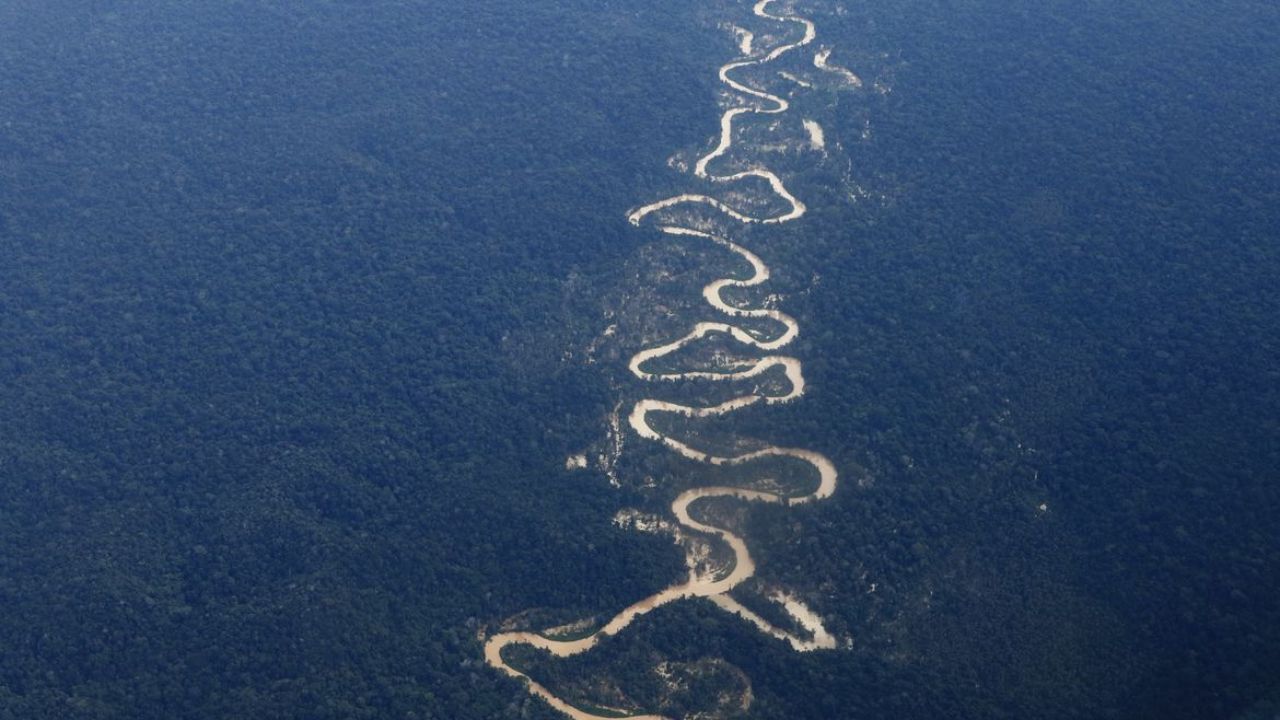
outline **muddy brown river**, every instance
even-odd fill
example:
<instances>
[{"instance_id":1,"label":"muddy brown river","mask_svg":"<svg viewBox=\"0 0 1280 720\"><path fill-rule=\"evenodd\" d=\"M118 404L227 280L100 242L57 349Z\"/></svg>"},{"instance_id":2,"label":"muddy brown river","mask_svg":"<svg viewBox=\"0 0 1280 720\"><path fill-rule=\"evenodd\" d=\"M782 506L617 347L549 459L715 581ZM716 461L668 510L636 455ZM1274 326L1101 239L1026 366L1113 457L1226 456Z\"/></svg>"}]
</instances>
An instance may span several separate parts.
<instances>
[{"instance_id":1,"label":"muddy brown river","mask_svg":"<svg viewBox=\"0 0 1280 720\"><path fill-rule=\"evenodd\" d=\"M504 660L503 650L513 645L527 645L563 658L589 651L603 639L620 633L638 618L663 605L685 599L704 598L801 652L836 648L839 643L824 627L821 617L792 594L774 590L769 596L804 632L804 636L776 627L732 597L729 593L754 575L757 569L743 537L695 518L690 509L706 498L728 497L747 502L793 506L821 500L833 494L840 478L831 460L812 450L771 446L737 455L716 455L658 431L650 422L651 416L665 413L698 418L721 416L753 405L791 402L805 394L805 383L799 359L775 353L793 342L800 331L795 319L776 309L740 307L724 299L724 289L756 287L770 279L769 268L757 254L715 233L665 220L655 227L666 234L712 243L732 253L752 268L747 279L721 278L706 285L701 295L723 319L698 323L681 338L640 351L629 360L629 371L641 380L655 382L697 379L728 382L746 380L780 367L787 380L786 391L779 394L750 393L710 406L687 405L653 398L638 400L628 417L628 426L638 437L656 442L691 460L715 466L737 466L772 457L786 457L808 465L814 469L818 485L802 495L731 486L697 487L681 493L670 506L680 530L715 538L732 550L733 564L725 571L704 571L690 560L687 579L629 605L588 636L564 641L534 632L504 632L489 637L483 647L486 664L526 683L527 689L573 720L601 720L619 715L600 715L570 704ZM789 191L779 176L763 166L718 176L708 168L733 147L736 122L744 116L784 114L790 107L786 99L749 85L733 76L738 69L763 65L811 44L816 36L814 23L796 15L770 13L774 0L758 0L752 11L761 19L802 28L802 37L758 54L752 33L738 28L743 56L720 67L719 80L753 104L729 108L721 115L718 145L696 161L694 176L716 184L731 184L750 178L765 180L773 193L790 207L777 215L755 216L711 195L685 193L656 201L633 210L627 218L637 226L648 218L683 205L706 205L738 223L769 225L790 222L804 216L807 207ZM731 372L657 372L646 369L652 363L712 334L726 335L739 344L766 353L756 360L736 364ZM778 331L766 334L741 328L732 322L742 318L771 320ZM813 65L828 72L853 74L828 63L829 50L822 50ZM629 715L637 720L661 720L662 715Z\"/></svg>"}]
</instances>

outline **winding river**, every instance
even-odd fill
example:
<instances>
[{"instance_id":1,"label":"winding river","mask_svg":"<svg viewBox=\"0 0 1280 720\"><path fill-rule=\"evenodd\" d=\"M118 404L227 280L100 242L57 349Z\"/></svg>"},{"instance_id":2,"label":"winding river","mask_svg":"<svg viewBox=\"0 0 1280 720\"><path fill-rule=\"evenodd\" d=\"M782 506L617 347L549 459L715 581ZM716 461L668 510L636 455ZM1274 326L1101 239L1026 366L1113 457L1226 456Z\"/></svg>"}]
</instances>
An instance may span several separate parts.
<instances>
[{"instance_id":1,"label":"winding river","mask_svg":"<svg viewBox=\"0 0 1280 720\"><path fill-rule=\"evenodd\" d=\"M816 33L814 23L797 15L770 12L777 0L759 0L752 10L757 17L803 32L800 38L760 52L760 40L746 31L739 31L744 56L719 68L720 82L746 99L746 104L727 109L721 117L718 144L695 162L694 176L714 184L731 184L754 178L765 183L788 208L773 215L753 215L711 195L685 193L646 204L630 212L627 220L638 226L650 220L662 233L714 244L743 260L753 271L748 279L720 278L704 286L702 296L722 319L698 323L681 338L641 351L629 360L629 371L640 380L654 382L697 380L726 382L758 378L778 368L786 379L785 391L769 393L759 390L712 405L689 405L652 398L638 400L627 417L630 428L639 437L653 441L690 460L715 466L737 466L768 458L788 458L812 467L817 485L802 493L729 486L698 487L681 492L670 507L681 531L717 539L731 550L734 562L727 572L701 572L691 559L687 579L628 606L589 635L568 641L534 632L504 632L489 637L484 647L485 662L495 669L526 682L528 690L573 720L601 720L619 715L601 715L571 705L503 659L504 648L525 644L562 658L586 652L608 637L619 633L639 617L665 604L691 598L704 598L801 652L835 648L839 642L825 628L820 617L795 596L776 590L768 597L805 632L801 635L777 627L733 598L729 593L755 574L756 566L743 537L694 517L693 506L706 498L734 498L742 501L792 506L822 500L836 491L839 473L828 458L812 450L772 446L736 455L722 455L703 450L654 428L651 418L662 413L694 418L719 417L753 405L791 402L805 394L805 381L799 359L777 353L796 339L800 329L795 319L776 309L744 307L724 298L724 290L756 287L770 279L769 267L755 253L697 223L671 219L678 207L702 205L741 224L775 225L793 221L805 215L806 205L788 190L780 176L759 165L727 174L716 174L710 167L734 146L735 124L742 116L786 114L789 101L735 78L736 70L767 64L813 43ZM657 361L709 336L729 336L737 343L765 354L757 359L734 364L730 372L697 371L663 372L649 369ZM814 60L815 67L830 72L853 74L828 64L829 50L823 49ZM769 334L754 329L762 320L777 328ZM658 715L630 715L637 720L666 720ZM743 319L753 320L750 330L733 323Z\"/></svg>"}]
</instances>

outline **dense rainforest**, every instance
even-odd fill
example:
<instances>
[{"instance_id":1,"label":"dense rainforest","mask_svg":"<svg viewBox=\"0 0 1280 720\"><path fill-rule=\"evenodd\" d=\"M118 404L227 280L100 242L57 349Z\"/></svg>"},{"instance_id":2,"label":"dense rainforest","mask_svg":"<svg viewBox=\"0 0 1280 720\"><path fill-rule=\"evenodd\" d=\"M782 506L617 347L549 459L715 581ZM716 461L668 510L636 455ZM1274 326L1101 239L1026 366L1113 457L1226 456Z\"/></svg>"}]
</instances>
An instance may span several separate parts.
<instances>
[{"instance_id":1,"label":"dense rainforest","mask_svg":"<svg viewBox=\"0 0 1280 720\"><path fill-rule=\"evenodd\" d=\"M17 0L0 5L0 718L559 718L480 660L482 634L532 608L549 624L613 612L679 577L683 561L669 540L616 527L619 508L661 509L663 494L634 480L680 476L689 467L629 439L618 489L596 468L567 470L565 457L602 443L611 410L630 392L620 368L632 338L603 335L635 298L667 282L691 295L711 277L668 239L626 225L629 207L691 187L667 157L704 150L717 130L717 67L739 50L723 22L751 23L748 3L572 0L550 3ZM1280 7L1258 0L1157 2L796 1L865 86L859 92L795 92L796 112L825 125L829 152L779 166L811 212L802 222L747 236L774 270L772 288L805 328L795 348L811 385L803 402L734 417L733 431L828 453L847 480L826 504L741 511L762 575L794 587L853 645L801 656L703 602L663 608L593 654L566 661L524 658L553 685L607 675L644 702L661 694L645 673L656 657L713 667L665 707L692 713L718 692L750 682L749 718L1275 718L1280 712L1280 393Z\"/></svg>"}]
</instances>

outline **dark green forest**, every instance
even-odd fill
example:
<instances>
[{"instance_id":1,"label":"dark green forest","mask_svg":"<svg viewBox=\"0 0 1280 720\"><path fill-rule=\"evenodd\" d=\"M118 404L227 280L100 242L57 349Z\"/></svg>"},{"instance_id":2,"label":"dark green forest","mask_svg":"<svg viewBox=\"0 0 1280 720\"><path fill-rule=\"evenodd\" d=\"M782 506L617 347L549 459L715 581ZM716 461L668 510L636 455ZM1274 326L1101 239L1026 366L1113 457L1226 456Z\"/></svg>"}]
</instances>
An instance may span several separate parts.
<instances>
[{"instance_id":1,"label":"dark green forest","mask_svg":"<svg viewBox=\"0 0 1280 720\"><path fill-rule=\"evenodd\" d=\"M664 162L676 150L702 150L716 132L717 67L737 51L721 20L749 21L746 2L552 2L13 0L0 4L0 719L355 718L558 718L481 661L481 634L531 608L555 623L614 611L679 577L683 560L668 540L611 525L620 507L662 507L654 495L564 467L565 456L599 441L624 381L618 353L583 362L644 257L670 255L669 240L625 224L629 207L691 187ZM831 501L801 510L758 506L743 515L762 574L799 590L854 646L801 656L701 601L665 607L591 654L566 661L527 658L551 684L605 674L651 698L646 672L655 659L728 662L751 680L751 718L1143 718L1269 720L1280 716L1280 106L1280 8L1263 0L999 3L988 0L797 1L866 88L797 94L795 112L821 120L838 152L781 168L811 211L803 221L748 236L805 332L794 348L811 384L803 402L735 416L735 432L827 452L847 478ZM676 475L690 468L635 443L623 471Z\"/></svg>"}]
</instances>

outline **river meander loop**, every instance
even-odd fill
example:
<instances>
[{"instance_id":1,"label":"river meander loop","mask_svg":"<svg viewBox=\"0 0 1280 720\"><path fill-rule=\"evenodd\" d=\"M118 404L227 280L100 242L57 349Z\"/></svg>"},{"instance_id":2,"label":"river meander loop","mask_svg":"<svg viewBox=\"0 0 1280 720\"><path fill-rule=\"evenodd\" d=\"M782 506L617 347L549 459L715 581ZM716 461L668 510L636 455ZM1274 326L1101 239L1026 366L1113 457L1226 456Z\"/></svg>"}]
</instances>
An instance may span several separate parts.
<instances>
[{"instance_id":1,"label":"river meander loop","mask_svg":"<svg viewBox=\"0 0 1280 720\"><path fill-rule=\"evenodd\" d=\"M805 394L805 383L800 360L778 353L796 339L800 329L795 319L775 309L743 307L723 297L725 289L755 287L769 280L770 270L759 256L726 237L669 219L671 209L683 206L706 206L743 225L777 225L797 220L807 212L804 203L790 192L777 174L761 165L727 174L716 174L711 166L734 146L735 122L747 115L781 115L789 110L788 100L752 86L734 76L739 69L768 64L813 42L817 33L812 22L799 16L769 12L777 0L758 0L753 14L768 21L800 27L802 37L755 55L758 43L742 42L745 57L723 64L718 73L721 82L744 99L745 104L727 109L721 116L718 145L697 160L693 175L710 183L728 185L751 179L764 182L787 209L771 215L755 215L710 195L685 193L646 204L630 212L627 219L637 227L653 217L661 217L655 228L666 234L714 244L744 260L753 272L747 279L722 278L707 284L701 294L721 318L699 323L680 338L642 350L630 359L628 370L640 380L658 383L686 380L724 382L755 378L779 367L786 379L785 391L746 394L712 405L689 405L649 397L635 402L627 421L637 436L663 445L684 458L714 466L737 466L768 458L789 458L812 467L818 484L804 492L787 492L730 486L697 487L680 493L670 507L681 531L714 538L732 550L733 562L726 572L699 573L692 561L687 579L626 607L593 633L573 640L558 640L536 632L504 632L489 637L483 649L487 665L526 682L528 690L573 720L603 720L618 715L601 715L571 705L503 659L503 649L516 644L542 649L559 658L587 652L605 638L618 634L639 617L663 605L683 599L704 598L801 652L835 648L838 642L824 627L820 617L795 596L776 590L769 596L804 632L803 636L778 628L734 599L729 593L755 574L756 566L743 537L694 517L693 506L706 498L733 498L741 501L795 506L829 498L839 483L834 464L822 454L806 449L770 446L740 454L717 454L656 430L650 419L662 413L694 418L722 416L753 405L791 402ZM729 372L651 370L656 361L712 334L765 354L754 360L735 364ZM770 320L779 330L766 334L734 324L740 319ZM664 720L661 715L628 715L635 720Z\"/></svg>"}]
</instances>

